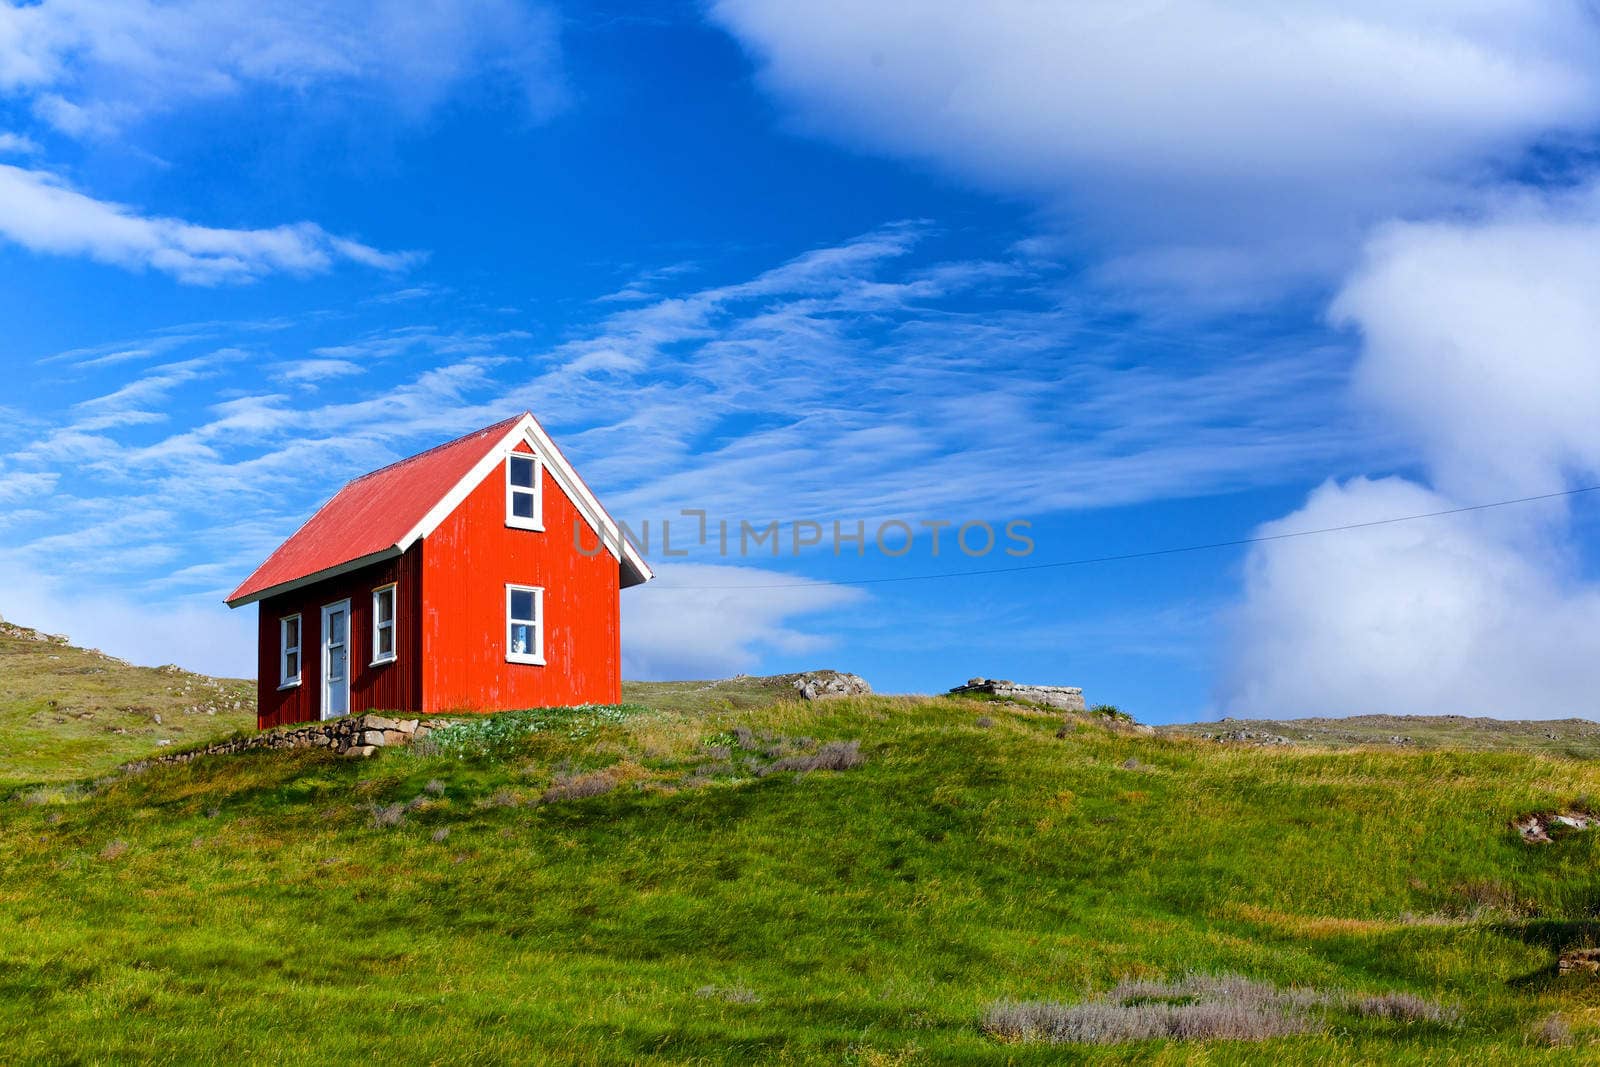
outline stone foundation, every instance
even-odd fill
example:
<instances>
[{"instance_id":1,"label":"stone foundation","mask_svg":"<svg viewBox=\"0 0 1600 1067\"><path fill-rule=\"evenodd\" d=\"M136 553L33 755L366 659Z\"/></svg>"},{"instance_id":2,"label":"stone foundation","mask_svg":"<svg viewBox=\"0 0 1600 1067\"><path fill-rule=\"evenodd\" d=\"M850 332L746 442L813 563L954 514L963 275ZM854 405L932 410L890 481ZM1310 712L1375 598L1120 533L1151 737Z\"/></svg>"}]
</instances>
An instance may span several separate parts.
<instances>
[{"instance_id":1,"label":"stone foundation","mask_svg":"<svg viewBox=\"0 0 1600 1067\"><path fill-rule=\"evenodd\" d=\"M952 688L949 692L953 694L977 693L1031 702L1070 711L1085 711L1086 707L1081 688L1075 687L1019 684L1010 681L981 678L971 678L966 684Z\"/></svg>"},{"instance_id":2,"label":"stone foundation","mask_svg":"<svg viewBox=\"0 0 1600 1067\"><path fill-rule=\"evenodd\" d=\"M288 749L323 748L343 756L362 757L373 755L379 748L404 745L427 737L432 731L452 724L454 720L432 719L424 721L415 718L403 719L367 714L307 724L291 729L273 731L216 743L201 748L129 763L124 769L134 772L156 764L183 763L205 755L226 754L258 749Z\"/></svg>"}]
</instances>

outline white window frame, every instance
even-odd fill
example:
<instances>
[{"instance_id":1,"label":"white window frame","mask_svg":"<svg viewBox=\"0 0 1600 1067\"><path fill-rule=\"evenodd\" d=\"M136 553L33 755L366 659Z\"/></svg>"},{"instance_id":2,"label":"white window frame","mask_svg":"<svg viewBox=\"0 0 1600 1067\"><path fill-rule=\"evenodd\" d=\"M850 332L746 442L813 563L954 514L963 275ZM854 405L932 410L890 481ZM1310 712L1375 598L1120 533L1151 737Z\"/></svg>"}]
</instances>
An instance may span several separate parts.
<instances>
[{"instance_id":1,"label":"white window frame","mask_svg":"<svg viewBox=\"0 0 1600 1067\"><path fill-rule=\"evenodd\" d=\"M302 617L298 612L280 618L279 641L280 690L298 687L302 683L304 663L303 648L304 629ZM293 646L289 646L287 640L287 632L291 621L295 623L297 640ZM297 671L291 676L288 670L288 656L292 653L296 658Z\"/></svg>"},{"instance_id":2,"label":"white window frame","mask_svg":"<svg viewBox=\"0 0 1600 1067\"><path fill-rule=\"evenodd\" d=\"M544 655L545 647L544 588L508 583L506 587L504 628L506 662L544 666L546 662ZM511 629L514 624L532 622L535 639L533 652L518 653L512 650ZM512 614L512 597L515 592L533 593L535 618L531 620L514 618Z\"/></svg>"},{"instance_id":3,"label":"white window frame","mask_svg":"<svg viewBox=\"0 0 1600 1067\"><path fill-rule=\"evenodd\" d=\"M505 525L512 528L543 532L544 528L542 517L542 463L535 453L513 450L507 452L502 464L505 487ZM527 460L533 464L532 487L513 486L510 474L513 458ZM517 493L529 493L533 499L533 514L531 518L515 515L513 504Z\"/></svg>"},{"instance_id":4,"label":"white window frame","mask_svg":"<svg viewBox=\"0 0 1600 1067\"><path fill-rule=\"evenodd\" d=\"M395 662L398 658L397 629L398 605L397 582L392 582L373 589L372 594L371 662L369 666L377 667ZM391 599L390 621L386 624L380 622L381 617L378 608L379 597L387 592ZM386 654L379 653L381 631L386 626L390 633L390 651Z\"/></svg>"}]
</instances>

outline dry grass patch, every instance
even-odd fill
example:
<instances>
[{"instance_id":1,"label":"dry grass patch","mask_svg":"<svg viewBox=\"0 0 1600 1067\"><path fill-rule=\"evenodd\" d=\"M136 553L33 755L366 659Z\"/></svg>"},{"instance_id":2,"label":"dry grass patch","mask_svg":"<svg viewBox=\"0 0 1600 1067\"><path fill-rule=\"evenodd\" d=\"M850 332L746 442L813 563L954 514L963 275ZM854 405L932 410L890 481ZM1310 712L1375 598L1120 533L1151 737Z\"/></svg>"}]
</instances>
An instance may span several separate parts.
<instances>
[{"instance_id":1,"label":"dry grass patch","mask_svg":"<svg viewBox=\"0 0 1600 1067\"><path fill-rule=\"evenodd\" d=\"M1300 987L1283 988L1235 975L1191 975L1178 981L1124 981L1101 997L1074 1004L1045 1001L997 1002L986 1013L981 1024L984 1031L1001 1040L1066 1044L1117 1044L1150 1040L1204 1041L1209 1040L1257 1041L1322 1031L1327 1009L1338 1008L1360 1016L1402 1023L1455 1024L1459 1012L1410 993L1331 994Z\"/></svg>"}]
</instances>

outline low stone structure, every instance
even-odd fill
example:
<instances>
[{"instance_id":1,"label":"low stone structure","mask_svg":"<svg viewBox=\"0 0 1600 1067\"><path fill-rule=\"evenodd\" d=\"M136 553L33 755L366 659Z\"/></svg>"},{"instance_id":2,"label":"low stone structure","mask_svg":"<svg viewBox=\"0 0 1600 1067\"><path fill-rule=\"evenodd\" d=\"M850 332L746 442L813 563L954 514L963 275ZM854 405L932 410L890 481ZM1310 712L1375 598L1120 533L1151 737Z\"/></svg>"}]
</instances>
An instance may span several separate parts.
<instances>
[{"instance_id":1,"label":"low stone structure","mask_svg":"<svg viewBox=\"0 0 1600 1067\"><path fill-rule=\"evenodd\" d=\"M1573 948L1561 952L1558 958L1558 975L1584 974L1591 977L1600 976L1600 948Z\"/></svg>"},{"instance_id":2,"label":"low stone structure","mask_svg":"<svg viewBox=\"0 0 1600 1067\"><path fill-rule=\"evenodd\" d=\"M273 731L219 742L199 748L130 763L123 769L134 772L156 764L181 763L206 755L227 754L258 749L324 748L343 756L360 757L373 755L379 748L406 745L456 721L440 719L419 720L415 718L401 719L371 714L344 717L310 724L293 729Z\"/></svg>"},{"instance_id":3,"label":"low stone structure","mask_svg":"<svg viewBox=\"0 0 1600 1067\"><path fill-rule=\"evenodd\" d=\"M870 684L859 675L829 670L807 672L794 676L791 685L803 700L815 700L832 696L870 695L872 691Z\"/></svg>"},{"instance_id":4,"label":"low stone structure","mask_svg":"<svg viewBox=\"0 0 1600 1067\"><path fill-rule=\"evenodd\" d=\"M965 684L948 690L952 694L981 694L1036 703L1069 711L1086 711L1086 706L1081 687L1018 684L1011 681L982 678L971 678Z\"/></svg>"}]
</instances>

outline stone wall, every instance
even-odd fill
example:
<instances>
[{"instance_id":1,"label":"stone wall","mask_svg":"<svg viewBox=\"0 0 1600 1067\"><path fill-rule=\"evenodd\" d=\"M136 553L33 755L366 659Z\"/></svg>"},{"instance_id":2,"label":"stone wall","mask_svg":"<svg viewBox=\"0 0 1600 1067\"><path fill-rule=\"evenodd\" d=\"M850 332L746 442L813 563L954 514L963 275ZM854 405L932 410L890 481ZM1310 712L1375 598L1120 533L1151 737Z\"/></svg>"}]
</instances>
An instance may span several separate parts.
<instances>
[{"instance_id":1,"label":"stone wall","mask_svg":"<svg viewBox=\"0 0 1600 1067\"><path fill-rule=\"evenodd\" d=\"M1085 711L1086 707L1081 687L1018 684L1008 680L998 680L982 678L971 678L966 684L952 688L949 692L953 694L976 693L1031 702L1070 711Z\"/></svg>"},{"instance_id":2,"label":"stone wall","mask_svg":"<svg viewBox=\"0 0 1600 1067\"><path fill-rule=\"evenodd\" d=\"M128 764L125 770L136 771L152 765L185 762L201 756L234 753L257 749L324 748L342 756L361 757L373 755L379 748L403 745L425 738L434 730L452 724L455 720L433 719L422 721L415 718L403 719L367 714L307 724L296 728L272 731L215 743L201 748L157 757Z\"/></svg>"}]
</instances>

